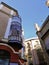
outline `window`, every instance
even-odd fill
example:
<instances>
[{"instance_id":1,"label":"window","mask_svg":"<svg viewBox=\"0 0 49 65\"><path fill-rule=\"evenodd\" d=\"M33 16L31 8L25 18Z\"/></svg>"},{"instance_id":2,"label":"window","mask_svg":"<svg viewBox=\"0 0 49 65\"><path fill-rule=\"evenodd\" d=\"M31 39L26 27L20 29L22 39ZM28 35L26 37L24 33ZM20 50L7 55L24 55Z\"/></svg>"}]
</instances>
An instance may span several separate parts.
<instances>
[{"instance_id":1,"label":"window","mask_svg":"<svg viewBox=\"0 0 49 65\"><path fill-rule=\"evenodd\" d=\"M0 50L0 65L9 65L10 56L9 52L4 50Z\"/></svg>"},{"instance_id":2,"label":"window","mask_svg":"<svg viewBox=\"0 0 49 65\"><path fill-rule=\"evenodd\" d=\"M12 21L17 21L15 22L21 23L21 18L17 16L12 16Z\"/></svg>"},{"instance_id":3,"label":"window","mask_svg":"<svg viewBox=\"0 0 49 65\"><path fill-rule=\"evenodd\" d=\"M9 59L0 59L0 65L9 65Z\"/></svg>"}]
</instances>

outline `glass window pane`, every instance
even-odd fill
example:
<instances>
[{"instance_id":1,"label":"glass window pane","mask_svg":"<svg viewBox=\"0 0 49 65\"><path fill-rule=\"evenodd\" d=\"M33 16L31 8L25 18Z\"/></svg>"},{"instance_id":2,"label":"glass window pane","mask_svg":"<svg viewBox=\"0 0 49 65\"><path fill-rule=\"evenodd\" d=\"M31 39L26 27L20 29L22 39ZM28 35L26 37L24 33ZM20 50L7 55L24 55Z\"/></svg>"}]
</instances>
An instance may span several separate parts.
<instances>
[{"instance_id":1,"label":"glass window pane","mask_svg":"<svg viewBox=\"0 0 49 65\"><path fill-rule=\"evenodd\" d=\"M9 63L9 59L0 59L0 65L8 65Z\"/></svg>"}]
</instances>

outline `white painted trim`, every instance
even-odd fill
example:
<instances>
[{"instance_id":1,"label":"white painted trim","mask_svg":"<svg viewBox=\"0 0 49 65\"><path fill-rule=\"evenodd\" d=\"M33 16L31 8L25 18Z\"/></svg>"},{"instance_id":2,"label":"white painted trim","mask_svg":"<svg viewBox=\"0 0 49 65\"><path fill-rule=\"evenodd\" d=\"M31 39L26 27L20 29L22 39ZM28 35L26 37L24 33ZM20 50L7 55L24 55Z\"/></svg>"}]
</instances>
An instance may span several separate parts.
<instances>
[{"instance_id":1,"label":"white painted trim","mask_svg":"<svg viewBox=\"0 0 49 65\"><path fill-rule=\"evenodd\" d=\"M4 37L6 39L8 39L10 28L12 20L12 18L9 18L9 19L6 30Z\"/></svg>"},{"instance_id":2,"label":"white painted trim","mask_svg":"<svg viewBox=\"0 0 49 65\"><path fill-rule=\"evenodd\" d=\"M25 64L23 63L22 63L19 59L20 64L23 65Z\"/></svg>"},{"instance_id":3,"label":"white painted trim","mask_svg":"<svg viewBox=\"0 0 49 65\"><path fill-rule=\"evenodd\" d=\"M6 44L2 43L0 43L0 45L3 45L8 47L14 52L12 53L19 54L19 52L17 52L10 46Z\"/></svg>"},{"instance_id":4,"label":"white painted trim","mask_svg":"<svg viewBox=\"0 0 49 65\"><path fill-rule=\"evenodd\" d=\"M14 12L12 9L10 13L12 16Z\"/></svg>"},{"instance_id":5,"label":"white painted trim","mask_svg":"<svg viewBox=\"0 0 49 65\"><path fill-rule=\"evenodd\" d=\"M2 9L3 5L1 3L0 6L0 11Z\"/></svg>"}]
</instances>

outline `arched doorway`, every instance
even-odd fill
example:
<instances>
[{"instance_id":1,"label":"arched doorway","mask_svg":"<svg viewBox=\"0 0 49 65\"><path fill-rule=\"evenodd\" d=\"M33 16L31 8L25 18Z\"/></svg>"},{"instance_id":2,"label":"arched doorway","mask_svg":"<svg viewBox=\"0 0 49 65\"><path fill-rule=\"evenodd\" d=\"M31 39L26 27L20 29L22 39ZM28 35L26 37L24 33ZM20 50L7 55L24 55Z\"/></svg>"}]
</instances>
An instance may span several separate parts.
<instances>
[{"instance_id":1,"label":"arched doorway","mask_svg":"<svg viewBox=\"0 0 49 65\"><path fill-rule=\"evenodd\" d=\"M9 65L10 61L10 53L8 51L4 50L0 50L0 65Z\"/></svg>"}]
</instances>

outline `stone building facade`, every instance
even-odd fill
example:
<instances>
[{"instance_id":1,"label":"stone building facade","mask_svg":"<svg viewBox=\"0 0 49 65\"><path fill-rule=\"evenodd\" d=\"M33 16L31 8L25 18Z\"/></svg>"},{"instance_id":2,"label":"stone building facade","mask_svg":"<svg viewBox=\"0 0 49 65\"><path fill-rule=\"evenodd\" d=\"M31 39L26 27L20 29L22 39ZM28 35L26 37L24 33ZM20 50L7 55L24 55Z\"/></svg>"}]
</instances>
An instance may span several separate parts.
<instances>
[{"instance_id":1,"label":"stone building facade","mask_svg":"<svg viewBox=\"0 0 49 65\"><path fill-rule=\"evenodd\" d=\"M25 58L27 58L27 62L26 65L39 65L44 62L44 59L42 47L41 47L39 39L37 37L33 37L33 38L26 39L24 42L25 48Z\"/></svg>"},{"instance_id":2,"label":"stone building facade","mask_svg":"<svg viewBox=\"0 0 49 65\"><path fill-rule=\"evenodd\" d=\"M48 16L42 25L41 28L36 24L35 26L36 28L36 34L37 34L39 39L41 43L41 45L43 49L43 53L45 57L45 61L47 64L45 65L49 65L49 16Z\"/></svg>"}]
</instances>

